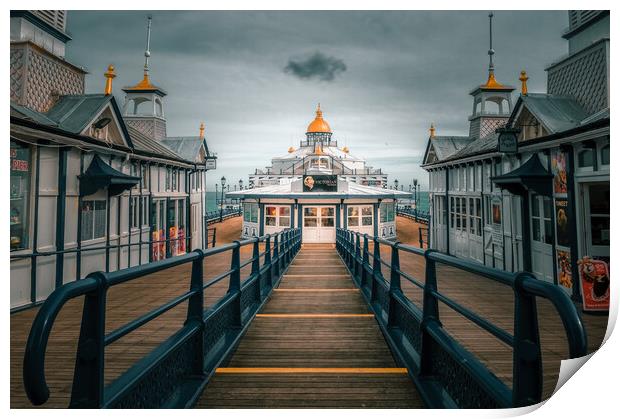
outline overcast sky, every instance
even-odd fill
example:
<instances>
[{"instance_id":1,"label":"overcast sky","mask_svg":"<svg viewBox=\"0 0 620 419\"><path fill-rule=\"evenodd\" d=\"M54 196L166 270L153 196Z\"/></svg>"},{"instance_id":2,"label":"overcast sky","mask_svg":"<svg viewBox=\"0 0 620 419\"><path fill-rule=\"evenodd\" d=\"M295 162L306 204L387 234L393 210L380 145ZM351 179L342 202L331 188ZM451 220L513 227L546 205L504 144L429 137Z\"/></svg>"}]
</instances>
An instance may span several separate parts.
<instances>
[{"instance_id":1,"label":"overcast sky","mask_svg":"<svg viewBox=\"0 0 620 419\"><path fill-rule=\"evenodd\" d=\"M285 155L289 146L298 146L319 102L340 146L347 145L354 155L368 159L369 164L390 173L390 184L396 178L407 188L413 178L418 178L424 188L428 181L427 173L419 168L428 136L428 126L434 121L438 135L467 135L472 102L469 90L486 81L488 61L488 19L486 11L437 12L223 12L194 11L190 12L153 12L151 47L151 81L169 92L164 103L169 136L197 135L200 122L205 120L208 145L218 156L218 170L208 174L209 189L223 176L236 183L241 177L247 185L248 174L269 164L271 157ZM67 31L73 38L65 53L68 60L87 69L87 93L102 92L105 84L103 74L110 63L116 66L114 93L120 104L124 101L121 87L137 83L142 78L147 12L116 12L70 11ZM530 78L528 85L531 92L544 92L546 87L545 67L568 51L561 34L567 24L567 13L563 11L539 12L519 12L497 11L494 20L494 57L497 81L518 87L519 70L526 69Z\"/></svg>"}]
</instances>

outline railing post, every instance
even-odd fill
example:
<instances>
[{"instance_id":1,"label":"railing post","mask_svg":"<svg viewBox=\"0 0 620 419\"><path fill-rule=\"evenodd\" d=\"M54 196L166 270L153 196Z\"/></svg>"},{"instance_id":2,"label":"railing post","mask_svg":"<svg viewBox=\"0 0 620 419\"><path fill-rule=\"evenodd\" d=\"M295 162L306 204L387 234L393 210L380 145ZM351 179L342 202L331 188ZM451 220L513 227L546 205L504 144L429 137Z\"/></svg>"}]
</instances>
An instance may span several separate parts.
<instances>
[{"instance_id":1,"label":"railing post","mask_svg":"<svg viewBox=\"0 0 620 419\"><path fill-rule=\"evenodd\" d=\"M102 272L96 272L86 276L96 278L98 285L96 290L84 296L83 312L75 364L70 404L69 408L100 408L104 400L104 375L105 353L105 324L106 296L108 287L106 274Z\"/></svg>"},{"instance_id":2,"label":"railing post","mask_svg":"<svg viewBox=\"0 0 620 419\"><path fill-rule=\"evenodd\" d=\"M348 231L348 240L347 238L348 247L347 245L348 251L348 265L351 270L353 267L354 259L353 261L354 251L353 247L354 245L354 237L353 239L354 234L352 231Z\"/></svg>"},{"instance_id":3,"label":"railing post","mask_svg":"<svg viewBox=\"0 0 620 419\"><path fill-rule=\"evenodd\" d=\"M360 278L359 269L361 264L360 258L361 260L360 251L360 234L358 231L356 234L355 254L354 258L355 262L354 265L353 274L355 281L355 282L359 282Z\"/></svg>"},{"instance_id":4,"label":"railing post","mask_svg":"<svg viewBox=\"0 0 620 419\"><path fill-rule=\"evenodd\" d=\"M265 280L268 290L271 290L273 282L272 279L272 268L271 245L271 235L267 233L265 240L265 257L263 266L267 268L265 272L266 272L266 276Z\"/></svg>"},{"instance_id":5,"label":"railing post","mask_svg":"<svg viewBox=\"0 0 620 419\"><path fill-rule=\"evenodd\" d=\"M279 233L275 233L274 244L274 248L272 260L272 264L274 268L273 270L274 276L272 276L271 284L272 282L272 285L276 281L280 274L279 265L280 261L279 254Z\"/></svg>"},{"instance_id":6,"label":"railing post","mask_svg":"<svg viewBox=\"0 0 620 419\"><path fill-rule=\"evenodd\" d=\"M240 269L240 241L233 241L235 245L232 250L231 261L231 272L228 293L234 294L234 299L232 303L234 310L234 317L232 320L233 327L242 327L242 321L241 315L242 309L241 304Z\"/></svg>"},{"instance_id":7,"label":"railing post","mask_svg":"<svg viewBox=\"0 0 620 419\"><path fill-rule=\"evenodd\" d=\"M193 370L196 375L204 375L204 363L206 354L204 350L204 341L205 327L203 319L204 307L203 269L204 253L200 248L193 251L198 254L198 258L192 261L190 289L194 294L189 298L187 312L186 325L192 322L196 322L200 324L199 336L197 340L197 344L194 350L195 355L193 359Z\"/></svg>"},{"instance_id":8,"label":"railing post","mask_svg":"<svg viewBox=\"0 0 620 419\"><path fill-rule=\"evenodd\" d=\"M418 227L419 241L419 246L422 250L423 246L423 242L422 231L422 227Z\"/></svg>"},{"instance_id":9,"label":"railing post","mask_svg":"<svg viewBox=\"0 0 620 419\"><path fill-rule=\"evenodd\" d=\"M402 294L401 284L400 267L398 242L395 242L392 246L391 251L390 284L388 318L388 327L391 327L397 324L395 317L395 309L396 305L395 294Z\"/></svg>"},{"instance_id":10,"label":"railing post","mask_svg":"<svg viewBox=\"0 0 620 419\"><path fill-rule=\"evenodd\" d=\"M523 280L530 275L526 273L519 273L515 279L514 292L515 296L514 317L513 383L513 407L519 407L528 406L540 402L542 398L542 380L543 376L541 351L536 301L536 297L526 292L523 288Z\"/></svg>"},{"instance_id":11,"label":"railing post","mask_svg":"<svg viewBox=\"0 0 620 419\"><path fill-rule=\"evenodd\" d=\"M213 229L213 236L212 243L212 247L215 247L216 245L216 232L217 230L215 226Z\"/></svg>"},{"instance_id":12,"label":"railing post","mask_svg":"<svg viewBox=\"0 0 620 419\"><path fill-rule=\"evenodd\" d=\"M440 322L438 304L437 298L432 294L437 291L436 266L435 261L429 257L429 251L425 251L425 258L426 265L425 276L425 282L423 292L423 310L421 326L421 344L420 367L420 375L428 375L432 374L432 365L431 360L433 353L431 337L427 330L429 323L434 322Z\"/></svg>"},{"instance_id":13,"label":"railing post","mask_svg":"<svg viewBox=\"0 0 620 419\"><path fill-rule=\"evenodd\" d=\"M262 295L261 291L262 287L262 279L260 273L260 267L259 244L259 240L257 237L256 240L253 244L252 259L251 272L250 277L252 278L257 277L255 279L258 283L256 294L256 298L258 302L262 301Z\"/></svg>"},{"instance_id":14,"label":"railing post","mask_svg":"<svg viewBox=\"0 0 620 419\"><path fill-rule=\"evenodd\" d=\"M362 289L366 286L368 274L367 270L370 267L369 262L369 251L368 234L364 234L363 248L362 263L362 272L360 282L360 289Z\"/></svg>"},{"instance_id":15,"label":"railing post","mask_svg":"<svg viewBox=\"0 0 620 419\"><path fill-rule=\"evenodd\" d=\"M371 286L370 291L370 299L371 303L374 300L376 292L376 283L382 275L381 271L380 250L380 244L377 237L374 237L373 240L374 244L373 255L373 270Z\"/></svg>"}]
</instances>

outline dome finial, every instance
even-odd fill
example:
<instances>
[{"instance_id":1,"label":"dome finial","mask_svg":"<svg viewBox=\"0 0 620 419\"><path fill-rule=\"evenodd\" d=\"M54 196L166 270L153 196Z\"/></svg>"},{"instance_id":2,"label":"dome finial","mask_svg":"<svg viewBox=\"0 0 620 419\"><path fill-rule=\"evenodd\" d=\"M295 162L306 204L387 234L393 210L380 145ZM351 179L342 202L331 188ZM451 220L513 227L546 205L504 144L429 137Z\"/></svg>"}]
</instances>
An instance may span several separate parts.
<instances>
[{"instance_id":1,"label":"dome finial","mask_svg":"<svg viewBox=\"0 0 620 419\"><path fill-rule=\"evenodd\" d=\"M528 94L527 83L528 79L529 81L529 77L527 75L525 70L520 71L520 75L519 79L521 82L522 83L521 92L522 95L526 95Z\"/></svg>"},{"instance_id":2,"label":"dome finial","mask_svg":"<svg viewBox=\"0 0 620 419\"><path fill-rule=\"evenodd\" d=\"M435 133L436 129L435 128L434 123L431 123L429 130L430 134L430 138L434 138L435 137Z\"/></svg>"},{"instance_id":3,"label":"dome finial","mask_svg":"<svg viewBox=\"0 0 620 419\"><path fill-rule=\"evenodd\" d=\"M320 103L319 103L316 110L316 117L309 125L306 132L309 133L332 133L328 123L324 120L322 115L322 111L320 107Z\"/></svg>"},{"instance_id":4,"label":"dome finial","mask_svg":"<svg viewBox=\"0 0 620 419\"><path fill-rule=\"evenodd\" d=\"M112 94L112 80L116 77L114 65L110 64L107 70L104 74L106 78L106 83L104 93L106 96Z\"/></svg>"},{"instance_id":5,"label":"dome finial","mask_svg":"<svg viewBox=\"0 0 620 419\"><path fill-rule=\"evenodd\" d=\"M204 140L205 125L204 122L201 122L199 130L199 138L200 140Z\"/></svg>"}]
</instances>

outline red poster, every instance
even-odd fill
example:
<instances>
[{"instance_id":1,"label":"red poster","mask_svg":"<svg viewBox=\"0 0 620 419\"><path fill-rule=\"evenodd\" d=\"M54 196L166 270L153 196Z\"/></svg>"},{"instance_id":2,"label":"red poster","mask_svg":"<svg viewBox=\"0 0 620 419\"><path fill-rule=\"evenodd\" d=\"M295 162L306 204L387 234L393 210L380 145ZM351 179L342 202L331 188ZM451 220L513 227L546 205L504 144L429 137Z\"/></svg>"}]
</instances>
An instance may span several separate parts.
<instances>
[{"instance_id":1,"label":"red poster","mask_svg":"<svg viewBox=\"0 0 620 419\"><path fill-rule=\"evenodd\" d=\"M177 237L177 226L173 226L169 228L169 238L171 239L170 243L171 251L171 255L174 256L178 255L178 240L173 240L178 238Z\"/></svg>"},{"instance_id":2,"label":"red poster","mask_svg":"<svg viewBox=\"0 0 620 419\"><path fill-rule=\"evenodd\" d=\"M183 228L178 229L178 239L179 237L178 246L178 254L185 254L186 252L186 246L185 233Z\"/></svg>"},{"instance_id":3,"label":"red poster","mask_svg":"<svg viewBox=\"0 0 620 419\"><path fill-rule=\"evenodd\" d=\"M608 266L606 262L601 260L593 259L588 255L578 261L578 267L584 311L608 311L610 300L610 282Z\"/></svg>"},{"instance_id":4,"label":"red poster","mask_svg":"<svg viewBox=\"0 0 620 419\"><path fill-rule=\"evenodd\" d=\"M567 291L571 291L573 286L570 253L569 251L559 250L557 250L558 282L559 284L567 289Z\"/></svg>"}]
</instances>

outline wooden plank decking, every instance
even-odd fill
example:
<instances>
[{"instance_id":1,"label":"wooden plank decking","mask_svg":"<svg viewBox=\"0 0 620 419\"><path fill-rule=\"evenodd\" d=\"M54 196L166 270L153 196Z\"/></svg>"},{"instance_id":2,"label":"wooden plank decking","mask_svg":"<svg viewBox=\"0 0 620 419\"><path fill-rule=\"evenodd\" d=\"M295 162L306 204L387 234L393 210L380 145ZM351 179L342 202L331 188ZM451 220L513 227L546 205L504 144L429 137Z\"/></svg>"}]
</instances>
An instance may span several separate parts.
<instances>
[{"instance_id":1,"label":"wooden plank decking","mask_svg":"<svg viewBox=\"0 0 620 419\"><path fill-rule=\"evenodd\" d=\"M333 246L319 247L305 245L297 256L268 302L254 320L227 365L217 370L197 404L196 408L293 408L297 407L320 408L423 408L422 402L405 369L396 364L373 316L352 281Z\"/></svg>"}]
</instances>

